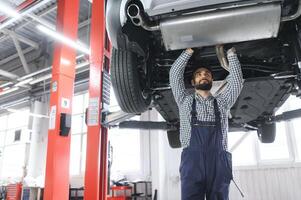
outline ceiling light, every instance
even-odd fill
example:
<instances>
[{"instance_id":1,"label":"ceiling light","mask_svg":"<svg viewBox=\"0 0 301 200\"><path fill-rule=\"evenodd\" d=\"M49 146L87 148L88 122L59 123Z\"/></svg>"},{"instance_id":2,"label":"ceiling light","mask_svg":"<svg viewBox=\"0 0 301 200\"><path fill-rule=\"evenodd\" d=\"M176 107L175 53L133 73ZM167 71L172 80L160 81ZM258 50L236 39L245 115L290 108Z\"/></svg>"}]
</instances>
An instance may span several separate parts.
<instances>
[{"instance_id":1,"label":"ceiling light","mask_svg":"<svg viewBox=\"0 0 301 200\"><path fill-rule=\"evenodd\" d=\"M31 13L41 7L47 4L51 1L54 1L52 0L45 0L41 1L38 1L40 2L30 7L23 12L22 13L18 13L20 17L17 17L15 17L5 21L5 22L0 25L0 30L1 30L12 24L16 21L21 17L24 16L25 16ZM3 9L4 9L3 4L4 3L0 3L0 8ZM5 13L8 11L6 10L7 11L1 11ZM13 15L13 12L9 12L12 13L9 15ZM3 2L3 0L0 0L0 2ZM18 11L14 11L15 13Z\"/></svg>"},{"instance_id":2,"label":"ceiling light","mask_svg":"<svg viewBox=\"0 0 301 200\"><path fill-rule=\"evenodd\" d=\"M81 45L77 42L67 37L46 27L41 25L37 25L36 28L40 31L49 36L64 44L77 50L86 54L90 55L90 50L82 45Z\"/></svg>"},{"instance_id":3,"label":"ceiling light","mask_svg":"<svg viewBox=\"0 0 301 200\"><path fill-rule=\"evenodd\" d=\"M52 78L52 74L47 74L47 75L39 77L40 78L35 79L28 83L31 85L44 81L49 79Z\"/></svg>"},{"instance_id":4,"label":"ceiling light","mask_svg":"<svg viewBox=\"0 0 301 200\"><path fill-rule=\"evenodd\" d=\"M18 12L6 4L2 3L0 3L0 11L9 16L18 19L16 18L20 18L21 16Z\"/></svg>"},{"instance_id":5,"label":"ceiling light","mask_svg":"<svg viewBox=\"0 0 301 200\"><path fill-rule=\"evenodd\" d=\"M0 96L11 92L15 91L19 89L19 87L14 87L12 88L4 88L2 92L0 92Z\"/></svg>"},{"instance_id":6,"label":"ceiling light","mask_svg":"<svg viewBox=\"0 0 301 200\"><path fill-rule=\"evenodd\" d=\"M33 80L33 78L28 78L30 79L26 79L17 83L17 84L14 85L16 86L22 86L27 84Z\"/></svg>"},{"instance_id":7,"label":"ceiling light","mask_svg":"<svg viewBox=\"0 0 301 200\"><path fill-rule=\"evenodd\" d=\"M4 88L8 86L13 84L13 82L6 82L8 83L4 83L0 85L0 88Z\"/></svg>"}]
</instances>

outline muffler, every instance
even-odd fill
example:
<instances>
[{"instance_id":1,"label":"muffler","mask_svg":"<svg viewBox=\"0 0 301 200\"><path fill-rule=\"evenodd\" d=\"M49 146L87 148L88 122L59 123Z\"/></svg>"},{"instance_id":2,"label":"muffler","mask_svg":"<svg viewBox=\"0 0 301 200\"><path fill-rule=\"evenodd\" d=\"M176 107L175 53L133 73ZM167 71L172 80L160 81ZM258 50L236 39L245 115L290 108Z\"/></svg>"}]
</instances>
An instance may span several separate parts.
<instances>
[{"instance_id":1,"label":"muffler","mask_svg":"<svg viewBox=\"0 0 301 200\"><path fill-rule=\"evenodd\" d=\"M281 6L279 2L275 3L268 3L241 7L229 8L181 16L169 19L164 19L157 25L152 26L148 24L144 18L138 5L132 3L127 9L127 13L134 25L139 26L149 31L161 31L163 40L166 50L175 50L196 47L210 46L229 43L233 43L247 41L277 37L281 20Z\"/></svg>"},{"instance_id":2,"label":"muffler","mask_svg":"<svg viewBox=\"0 0 301 200\"><path fill-rule=\"evenodd\" d=\"M163 20L160 24L160 31L161 29L164 44L167 50L174 50L192 47L201 47L221 44L232 43L255 40L268 38L277 37L281 18L281 7L279 3L271 3L265 4L244 7L227 9L216 11L179 17L177 18Z\"/></svg>"}]
</instances>

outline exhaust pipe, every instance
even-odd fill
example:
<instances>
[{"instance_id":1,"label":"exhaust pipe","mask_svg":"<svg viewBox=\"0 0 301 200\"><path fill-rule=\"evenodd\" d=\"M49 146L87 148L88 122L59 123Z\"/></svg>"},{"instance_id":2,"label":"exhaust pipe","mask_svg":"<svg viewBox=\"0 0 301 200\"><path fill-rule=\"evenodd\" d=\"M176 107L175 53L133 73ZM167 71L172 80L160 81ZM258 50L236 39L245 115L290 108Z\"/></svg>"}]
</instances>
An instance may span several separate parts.
<instances>
[{"instance_id":1,"label":"exhaust pipe","mask_svg":"<svg viewBox=\"0 0 301 200\"><path fill-rule=\"evenodd\" d=\"M224 50L223 45L216 45L215 50L216 48L216 54L220 63L221 67L228 71L229 71L229 65L226 57L224 53ZM228 82L227 83L227 78L224 80L223 81L219 87L216 91L214 95L216 96L221 93L226 86Z\"/></svg>"},{"instance_id":2,"label":"exhaust pipe","mask_svg":"<svg viewBox=\"0 0 301 200\"><path fill-rule=\"evenodd\" d=\"M221 65L225 70L229 71L229 66L228 62L224 53L224 50L223 45L216 45L216 53L219 61Z\"/></svg>"},{"instance_id":3,"label":"exhaust pipe","mask_svg":"<svg viewBox=\"0 0 301 200\"><path fill-rule=\"evenodd\" d=\"M147 24L144 19L143 19L141 15L141 11L138 5L136 4L132 4L128 6L127 10L127 14L130 18L132 22L135 26L140 26L146 30L149 31L156 31L160 30L160 27L157 25L152 26Z\"/></svg>"}]
</instances>

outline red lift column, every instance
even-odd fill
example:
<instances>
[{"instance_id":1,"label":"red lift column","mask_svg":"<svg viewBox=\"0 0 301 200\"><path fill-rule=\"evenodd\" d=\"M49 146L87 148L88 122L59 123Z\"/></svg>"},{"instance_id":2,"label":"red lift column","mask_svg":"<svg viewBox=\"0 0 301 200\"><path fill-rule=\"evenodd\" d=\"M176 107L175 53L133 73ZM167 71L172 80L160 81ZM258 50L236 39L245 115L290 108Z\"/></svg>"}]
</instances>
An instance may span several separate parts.
<instances>
[{"instance_id":1,"label":"red lift column","mask_svg":"<svg viewBox=\"0 0 301 200\"><path fill-rule=\"evenodd\" d=\"M74 89L75 70L76 60L76 51L73 49L62 44L55 44L53 61L52 78L50 90L50 114L48 138L45 185L44 198L46 200L69 200L69 170L70 148L70 133L66 136L60 136L61 113L72 114L72 100ZM72 40L77 40L79 7L79 0L57 0L58 7L57 12L57 30Z\"/></svg>"},{"instance_id":2,"label":"red lift column","mask_svg":"<svg viewBox=\"0 0 301 200\"><path fill-rule=\"evenodd\" d=\"M107 137L107 129L101 125L100 115L106 104L108 104L105 97L108 93L107 92L110 88L109 84L105 84L109 73L110 45L107 39L105 29L105 0L93 0L92 7L90 39L91 52L90 59L90 69L89 92L89 102L87 122L88 127L87 138L86 165L84 199L87 200L105 200L107 192Z\"/></svg>"}]
</instances>

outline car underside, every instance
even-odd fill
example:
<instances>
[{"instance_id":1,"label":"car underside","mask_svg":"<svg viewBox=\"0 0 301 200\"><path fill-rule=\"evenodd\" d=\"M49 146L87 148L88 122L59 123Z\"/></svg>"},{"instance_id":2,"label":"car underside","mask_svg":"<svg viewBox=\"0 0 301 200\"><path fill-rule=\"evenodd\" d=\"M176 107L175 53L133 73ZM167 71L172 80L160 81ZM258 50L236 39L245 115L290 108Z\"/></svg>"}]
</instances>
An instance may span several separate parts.
<instances>
[{"instance_id":1,"label":"car underside","mask_svg":"<svg viewBox=\"0 0 301 200\"><path fill-rule=\"evenodd\" d=\"M217 88L221 85L228 75L228 71L221 67L224 56L218 56L216 45L224 44L224 49L235 47L237 51L243 72L244 84L241 94L230 111L229 125L230 131L238 131L257 130L262 142L273 142L275 138L275 133L269 135L265 132L275 132L275 124L271 121L276 111L286 100L292 94L299 96L301 58L300 43L300 4L298 0L274 1L214 1L210 4L206 1L200 1L203 5L195 5L196 1L192 1L179 10L179 0L168 7L164 4L158 6L160 1L153 1L152 4L147 1L142 2L135 0L121 3L116 1L108 1L107 14L107 22L112 28L108 32L114 46L112 64L112 82L120 107L126 112L139 114L151 107L155 107L166 121L177 125L179 121L179 112L169 85L169 70L173 63L185 48L194 47L195 52L186 67L184 77L187 89L193 91L190 81L193 68L197 66L210 66L213 71L213 77ZM110 13L114 7L124 11L119 13ZM169 132L170 143L173 136L177 130ZM122 14L127 16L121 22ZM200 27L194 27L201 23ZM179 145L170 144L174 147Z\"/></svg>"}]
</instances>

